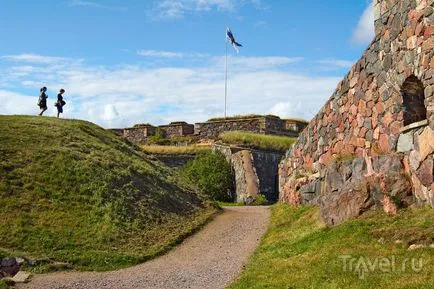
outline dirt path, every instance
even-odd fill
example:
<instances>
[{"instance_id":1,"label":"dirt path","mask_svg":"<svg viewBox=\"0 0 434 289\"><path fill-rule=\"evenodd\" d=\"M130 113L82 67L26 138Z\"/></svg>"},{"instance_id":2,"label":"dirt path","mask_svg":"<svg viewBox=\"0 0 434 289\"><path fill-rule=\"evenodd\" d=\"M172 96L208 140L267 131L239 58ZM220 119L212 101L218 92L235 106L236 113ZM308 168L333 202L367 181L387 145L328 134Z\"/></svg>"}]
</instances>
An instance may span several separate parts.
<instances>
[{"instance_id":1,"label":"dirt path","mask_svg":"<svg viewBox=\"0 0 434 289\"><path fill-rule=\"evenodd\" d=\"M39 275L35 276L31 282L17 288L26 288L63 289L70 288L79 289L90 288L94 289L99 288L109 289L136 288L168 289L193 288L201 289L210 288L214 289L226 287L241 271L249 256L258 244L261 237L266 230L269 218L269 211L267 207L226 207L223 214L219 215L209 224L199 232L186 240L174 250L163 256L137 266L112 272L99 273L89 272L65 272Z\"/></svg>"}]
</instances>

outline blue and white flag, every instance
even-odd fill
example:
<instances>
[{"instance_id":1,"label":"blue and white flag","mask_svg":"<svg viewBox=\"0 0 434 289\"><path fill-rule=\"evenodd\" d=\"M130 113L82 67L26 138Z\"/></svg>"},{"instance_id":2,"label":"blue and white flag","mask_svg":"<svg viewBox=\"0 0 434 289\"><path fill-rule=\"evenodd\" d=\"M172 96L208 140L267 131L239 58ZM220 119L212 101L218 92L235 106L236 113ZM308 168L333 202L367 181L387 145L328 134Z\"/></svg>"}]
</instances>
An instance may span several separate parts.
<instances>
[{"instance_id":1,"label":"blue and white flag","mask_svg":"<svg viewBox=\"0 0 434 289\"><path fill-rule=\"evenodd\" d=\"M226 39L230 41L232 45L237 52L237 53L239 52L238 47L242 47L242 45L240 43L236 42L234 37L229 27L228 26L226 33Z\"/></svg>"}]
</instances>

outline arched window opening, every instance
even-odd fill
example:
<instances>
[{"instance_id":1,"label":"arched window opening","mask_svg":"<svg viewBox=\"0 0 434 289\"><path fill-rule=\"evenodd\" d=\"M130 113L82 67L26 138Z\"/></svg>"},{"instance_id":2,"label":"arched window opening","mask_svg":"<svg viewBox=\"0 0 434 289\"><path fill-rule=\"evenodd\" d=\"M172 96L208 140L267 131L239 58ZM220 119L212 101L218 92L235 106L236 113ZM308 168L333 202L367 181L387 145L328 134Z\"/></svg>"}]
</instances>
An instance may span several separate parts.
<instances>
[{"instance_id":1,"label":"arched window opening","mask_svg":"<svg viewBox=\"0 0 434 289\"><path fill-rule=\"evenodd\" d=\"M417 122L427 119L427 111L424 102L425 99L424 94L424 87L421 81L413 75L406 79L401 89L401 94L403 99L404 111L404 126Z\"/></svg>"}]
</instances>

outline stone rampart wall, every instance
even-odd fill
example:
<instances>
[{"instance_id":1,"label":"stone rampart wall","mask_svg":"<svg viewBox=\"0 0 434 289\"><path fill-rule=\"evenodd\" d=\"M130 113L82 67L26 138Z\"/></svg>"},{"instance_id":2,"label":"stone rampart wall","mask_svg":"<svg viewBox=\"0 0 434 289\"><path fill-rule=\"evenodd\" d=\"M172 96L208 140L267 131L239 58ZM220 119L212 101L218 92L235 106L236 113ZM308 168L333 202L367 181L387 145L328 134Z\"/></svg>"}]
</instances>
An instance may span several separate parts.
<instances>
[{"instance_id":1,"label":"stone rampart wall","mask_svg":"<svg viewBox=\"0 0 434 289\"><path fill-rule=\"evenodd\" d=\"M261 124L261 118L251 118L253 119L232 120L216 121L201 123L197 123L195 127L195 132L199 138L210 139L217 139L219 135L223 132L230 131L244 131L257 133L261 133L261 129L264 125Z\"/></svg>"},{"instance_id":2,"label":"stone rampart wall","mask_svg":"<svg viewBox=\"0 0 434 289\"><path fill-rule=\"evenodd\" d=\"M305 183L312 183L313 179L324 183L330 165L347 158L364 160L367 167L371 158L379 156L398 154L403 164L410 163L414 165L394 169L399 170L404 169L410 180L416 203L429 203L434 206L433 198L434 186L433 182L434 104L434 15L433 11L434 0L374 0L376 36L361 58L339 84L331 97L300 135L298 140L293 146L280 166L280 197L282 201L296 203L301 202L300 183L295 179L294 175L306 175ZM408 137L405 132L405 125L415 122L420 127L411 129ZM322 187L320 194L322 198L331 193ZM383 202L386 206L388 196L385 195Z\"/></svg>"},{"instance_id":3,"label":"stone rampart wall","mask_svg":"<svg viewBox=\"0 0 434 289\"><path fill-rule=\"evenodd\" d=\"M269 117L265 116L256 118L214 121L202 123L197 123L195 127L195 133L200 138L213 139L217 139L222 132L231 131L241 131L274 135L297 137L300 131L288 130L286 127L286 121L276 117Z\"/></svg>"},{"instance_id":4,"label":"stone rampart wall","mask_svg":"<svg viewBox=\"0 0 434 289\"><path fill-rule=\"evenodd\" d=\"M189 124L185 123L185 124L166 125L160 126L158 127L164 132L164 136L168 139L188 136L194 134L194 125Z\"/></svg>"}]
</instances>

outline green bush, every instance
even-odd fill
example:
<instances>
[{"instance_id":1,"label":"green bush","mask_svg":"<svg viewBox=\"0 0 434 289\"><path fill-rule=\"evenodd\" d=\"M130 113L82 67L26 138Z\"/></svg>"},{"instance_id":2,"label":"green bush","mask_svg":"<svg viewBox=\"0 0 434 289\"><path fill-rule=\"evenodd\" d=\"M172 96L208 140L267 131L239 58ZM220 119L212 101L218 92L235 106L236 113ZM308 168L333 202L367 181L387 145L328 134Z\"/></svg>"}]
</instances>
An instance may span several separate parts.
<instances>
[{"instance_id":1,"label":"green bush","mask_svg":"<svg viewBox=\"0 0 434 289\"><path fill-rule=\"evenodd\" d=\"M255 199L251 205L257 206L268 205L268 202L265 196L261 194L258 194Z\"/></svg>"},{"instance_id":2,"label":"green bush","mask_svg":"<svg viewBox=\"0 0 434 289\"><path fill-rule=\"evenodd\" d=\"M196 185L203 194L215 201L231 201L232 199L231 193L232 183L231 170L230 166L223 155L219 152L204 151L199 153L194 159L187 163L182 171L182 175L188 182Z\"/></svg>"},{"instance_id":3,"label":"green bush","mask_svg":"<svg viewBox=\"0 0 434 289\"><path fill-rule=\"evenodd\" d=\"M148 138L148 142L149 144L162 145L168 145L170 144L170 140L165 137L164 134L163 130L161 128L157 128L155 133L156 134Z\"/></svg>"}]
</instances>

